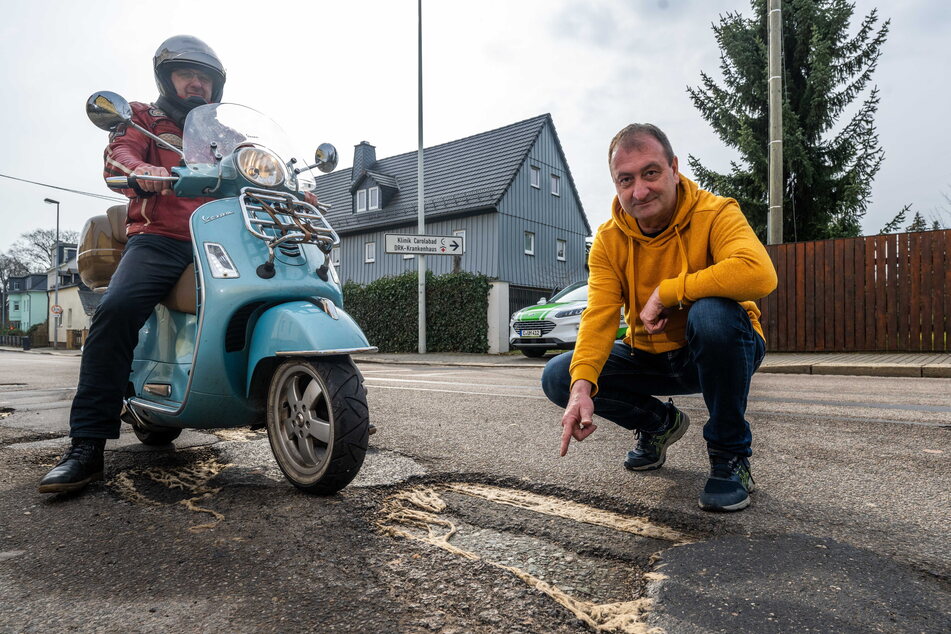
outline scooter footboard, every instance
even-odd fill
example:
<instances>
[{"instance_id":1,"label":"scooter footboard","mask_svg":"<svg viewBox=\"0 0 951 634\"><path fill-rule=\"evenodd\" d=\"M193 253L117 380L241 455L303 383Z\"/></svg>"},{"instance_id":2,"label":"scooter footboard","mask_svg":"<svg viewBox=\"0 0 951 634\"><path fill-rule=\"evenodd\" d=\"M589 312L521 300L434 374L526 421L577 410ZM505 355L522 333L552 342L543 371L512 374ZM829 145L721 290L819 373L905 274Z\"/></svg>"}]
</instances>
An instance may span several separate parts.
<instances>
[{"instance_id":1,"label":"scooter footboard","mask_svg":"<svg viewBox=\"0 0 951 634\"><path fill-rule=\"evenodd\" d=\"M261 315L254 328L249 349L247 389L249 394L255 369L262 360L274 357L345 355L360 352L376 351L375 347L371 346L360 328L346 312L328 302L293 301L271 307Z\"/></svg>"}]
</instances>

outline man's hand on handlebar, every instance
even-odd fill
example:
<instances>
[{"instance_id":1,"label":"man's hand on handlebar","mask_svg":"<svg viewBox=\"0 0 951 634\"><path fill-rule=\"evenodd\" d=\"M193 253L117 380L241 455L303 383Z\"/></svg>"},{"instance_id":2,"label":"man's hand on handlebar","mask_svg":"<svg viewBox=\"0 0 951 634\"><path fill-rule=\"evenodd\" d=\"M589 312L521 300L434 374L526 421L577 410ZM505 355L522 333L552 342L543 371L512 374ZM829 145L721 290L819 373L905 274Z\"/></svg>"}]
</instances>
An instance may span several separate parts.
<instances>
[{"instance_id":1,"label":"man's hand on handlebar","mask_svg":"<svg viewBox=\"0 0 951 634\"><path fill-rule=\"evenodd\" d=\"M169 183L162 181L156 181L145 179L137 179L136 183L139 189L145 192L159 193L162 195L168 195L174 192L168 187ZM166 177L170 176L168 170L163 167L148 165L142 165L133 170L133 173L138 176L157 176Z\"/></svg>"}]
</instances>

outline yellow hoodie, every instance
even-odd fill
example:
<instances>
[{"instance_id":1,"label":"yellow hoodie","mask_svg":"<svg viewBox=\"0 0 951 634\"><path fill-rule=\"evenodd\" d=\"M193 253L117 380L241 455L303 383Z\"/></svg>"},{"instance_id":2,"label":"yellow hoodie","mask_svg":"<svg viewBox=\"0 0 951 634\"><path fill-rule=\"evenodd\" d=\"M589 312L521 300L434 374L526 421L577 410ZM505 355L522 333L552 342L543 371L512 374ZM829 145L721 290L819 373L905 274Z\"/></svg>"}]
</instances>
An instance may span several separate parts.
<instances>
[{"instance_id":1,"label":"yellow hoodie","mask_svg":"<svg viewBox=\"0 0 951 634\"><path fill-rule=\"evenodd\" d=\"M598 228L589 257L588 305L582 316L579 333L570 368L572 383L580 379L590 381L597 388L597 380L611 349L616 330L618 313L623 305L626 322L632 326L625 340L631 347L657 354L686 346L685 331L689 304L703 297L723 297L739 301L749 315L753 328L763 337L759 320L760 312L753 301L771 293L777 285L777 277L770 258L735 201L699 189L699 185L680 175L677 209L667 229L653 238L644 236L634 218L624 212L616 196L612 204L612 218ZM665 307L671 308L666 329L661 333L649 336L638 316L654 289L660 286L660 298Z\"/></svg>"}]
</instances>

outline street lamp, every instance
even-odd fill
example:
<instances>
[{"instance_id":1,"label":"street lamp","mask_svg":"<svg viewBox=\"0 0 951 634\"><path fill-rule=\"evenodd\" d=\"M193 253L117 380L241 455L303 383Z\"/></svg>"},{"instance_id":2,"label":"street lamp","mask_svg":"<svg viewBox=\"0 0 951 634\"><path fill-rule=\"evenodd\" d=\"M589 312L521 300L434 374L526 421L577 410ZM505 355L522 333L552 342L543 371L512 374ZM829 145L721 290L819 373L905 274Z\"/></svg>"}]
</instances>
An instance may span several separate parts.
<instances>
[{"instance_id":1,"label":"street lamp","mask_svg":"<svg viewBox=\"0 0 951 634\"><path fill-rule=\"evenodd\" d=\"M54 305L59 306L58 298L59 282L59 220L60 202L46 197L43 202L56 205L56 233L54 247L54 264L55 278ZM58 348L58 339L59 315L57 314L54 321L54 350Z\"/></svg>"}]
</instances>

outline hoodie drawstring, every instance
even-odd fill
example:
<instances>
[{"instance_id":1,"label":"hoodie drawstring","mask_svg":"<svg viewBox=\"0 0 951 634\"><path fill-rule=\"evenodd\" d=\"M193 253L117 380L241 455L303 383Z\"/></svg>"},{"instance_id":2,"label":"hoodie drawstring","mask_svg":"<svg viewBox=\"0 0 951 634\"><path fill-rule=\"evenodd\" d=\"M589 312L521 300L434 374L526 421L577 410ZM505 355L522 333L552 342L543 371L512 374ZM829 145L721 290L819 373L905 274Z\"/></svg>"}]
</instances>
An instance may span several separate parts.
<instances>
[{"instance_id":1,"label":"hoodie drawstring","mask_svg":"<svg viewBox=\"0 0 951 634\"><path fill-rule=\"evenodd\" d=\"M684 243L683 238L679 231L679 225L675 224L674 229L680 250L682 267L678 277L679 284L678 303L678 309L683 309L683 302L686 292L686 279L689 269L689 264Z\"/></svg>"}]
</instances>

